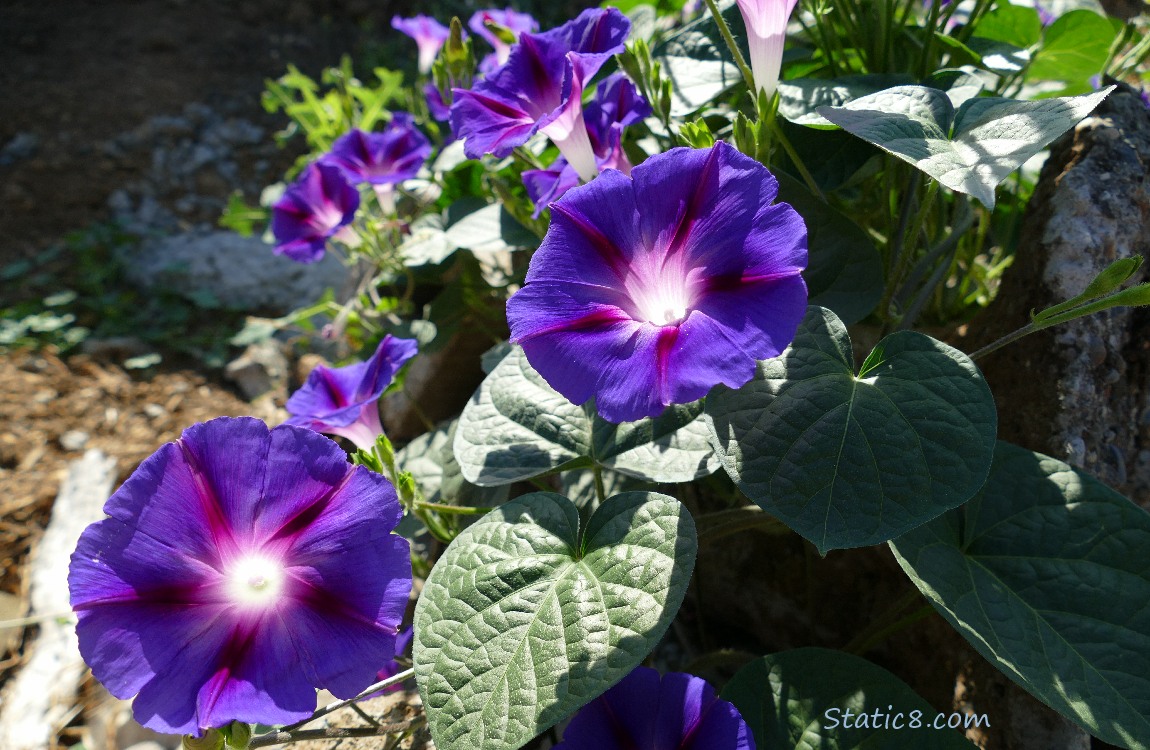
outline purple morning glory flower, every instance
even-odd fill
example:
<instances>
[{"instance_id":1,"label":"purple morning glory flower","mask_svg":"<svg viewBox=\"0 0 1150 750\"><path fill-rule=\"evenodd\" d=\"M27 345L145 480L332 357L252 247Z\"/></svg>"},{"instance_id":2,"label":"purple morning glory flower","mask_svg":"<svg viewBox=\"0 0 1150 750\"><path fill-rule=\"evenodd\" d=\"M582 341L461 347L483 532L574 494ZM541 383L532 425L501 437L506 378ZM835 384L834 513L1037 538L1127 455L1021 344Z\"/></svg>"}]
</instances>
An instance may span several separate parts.
<instances>
[{"instance_id":1,"label":"purple morning glory flower","mask_svg":"<svg viewBox=\"0 0 1150 750\"><path fill-rule=\"evenodd\" d=\"M649 116L653 110L629 79L619 73L614 73L599 84L594 97L584 108L584 118L598 170L615 169L629 175L632 167L623 150L621 140L624 128ZM543 208L563 195L568 190L580 183L579 175L564 156L559 156L547 170L526 170L522 175L526 189L536 208L534 214L537 218Z\"/></svg>"},{"instance_id":2,"label":"purple morning glory flower","mask_svg":"<svg viewBox=\"0 0 1150 750\"><path fill-rule=\"evenodd\" d=\"M366 182L375 185L393 185L415 177L431 152L431 144L425 135L416 127L412 116L405 112L395 112L387 126L382 132L367 133L358 129L353 129L336 140L328 153L321 158L320 162L341 169L350 181L357 184Z\"/></svg>"},{"instance_id":3,"label":"purple morning glory flower","mask_svg":"<svg viewBox=\"0 0 1150 750\"><path fill-rule=\"evenodd\" d=\"M272 208L271 228L276 240L275 253L285 255L299 263L315 263L323 257L327 240L353 221L361 198L355 187L349 183L339 168L314 162L305 169Z\"/></svg>"},{"instance_id":4,"label":"purple morning glory flower","mask_svg":"<svg viewBox=\"0 0 1150 750\"><path fill-rule=\"evenodd\" d=\"M510 54L507 63L469 90L456 89L451 112L452 127L458 136L465 139L465 153L470 158L478 158L487 152L504 158L539 130L551 139L584 180L589 180L598 172L583 117L581 102L584 86L613 54L621 51L630 28L630 21L616 8L587 9L575 19L557 28L537 34L523 33Z\"/></svg>"},{"instance_id":5,"label":"purple morning glory flower","mask_svg":"<svg viewBox=\"0 0 1150 750\"><path fill-rule=\"evenodd\" d=\"M476 11L469 20L468 25L472 31L487 41L495 51L496 60L499 66L506 63L511 51L511 45L505 42L485 25L489 22L508 30L517 38L524 32L533 32L538 30L539 26L538 22L529 14L518 12L509 7L504 10L492 9Z\"/></svg>"},{"instance_id":6,"label":"purple morning glory flower","mask_svg":"<svg viewBox=\"0 0 1150 750\"><path fill-rule=\"evenodd\" d=\"M530 363L556 391L578 405L594 396L599 414L614 423L658 415L667 405L697 401L719 382L736 389L752 379L756 361L776 356L791 342L806 308L807 292L801 273L807 264L806 229L802 218L786 203L774 203L779 184L764 166L721 142L709 149L674 148L635 167L630 178L611 169L552 204L552 224L531 261L524 286L507 303L512 342L521 344Z\"/></svg>"},{"instance_id":7,"label":"purple morning glory flower","mask_svg":"<svg viewBox=\"0 0 1150 750\"><path fill-rule=\"evenodd\" d=\"M418 69L420 73L425 75L429 73L441 48L450 35L449 28L440 23L436 19L422 14L409 18L393 16L391 24L393 28L410 37L416 42L418 50Z\"/></svg>"},{"instance_id":8,"label":"purple morning glory flower","mask_svg":"<svg viewBox=\"0 0 1150 750\"><path fill-rule=\"evenodd\" d=\"M450 108L444 101L441 92L434 83L430 81L424 85L423 90L429 113L436 121L443 122L449 120L450 112Z\"/></svg>"},{"instance_id":9,"label":"purple morning glory flower","mask_svg":"<svg viewBox=\"0 0 1150 750\"><path fill-rule=\"evenodd\" d=\"M395 644L395 657L405 657L410 660L413 637L413 628L409 626L398 633ZM406 668L393 658L383 668L379 670L376 676L376 682L385 680L398 674ZM402 683L398 683L382 690L370 697L398 692L403 689Z\"/></svg>"},{"instance_id":10,"label":"purple morning glory flower","mask_svg":"<svg viewBox=\"0 0 1150 750\"><path fill-rule=\"evenodd\" d=\"M756 89L765 93L768 100L773 96L779 79L787 24L798 0L736 0L746 25L753 77Z\"/></svg>"},{"instance_id":11,"label":"purple morning glory flower","mask_svg":"<svg viewBox=\"0 0 1150 750\"><path fill-rule=\"evenodd\" d=\"M756 750L753 736L735 705L717 697L713 687L701 678L686 673L669 673L661 677L655 669L639 667L608 691L582 708L572 719L555 750L740 750Z\"/></svg>"},{"instance_id":12,"label":"purple morning glory flower","mask_svg":"<svg viewBox=\"0 0 1150 750\"><path fill-rule=\"evenodd\" d=\"M325 433L346 437L362 449L371 450L377 438L383 431L379 416L378 401L402 366L417 353L418 343L414 340L400 339L387 335L380 343L376 351L368 361L337 368L319 365L309 375L305 384L288 399L286 407L291 416L285 423Z\"/></svg>"},{"instance_id":13,"label":"purple morning glory flower","mask_svg":"<svg viewBox=\"0 0 1150 750\"><path fill-rule=\"evenodd\" d=\"M306 719L316 707L316 687L351 698L374 681L378 665L391 659L411 586L408 541L391 533L402 515L394 488L384 477L348 463L339 445L313 432L286 425L271 430L254 418L219 418L190 427L143 462L104 506L109 517L86 528L70 561L69 584L81 654L111 694L125 699L135 695L134 715L142 725L166 733L195 733L235 721L275 725Z\"/></svg>"}]
</instances>

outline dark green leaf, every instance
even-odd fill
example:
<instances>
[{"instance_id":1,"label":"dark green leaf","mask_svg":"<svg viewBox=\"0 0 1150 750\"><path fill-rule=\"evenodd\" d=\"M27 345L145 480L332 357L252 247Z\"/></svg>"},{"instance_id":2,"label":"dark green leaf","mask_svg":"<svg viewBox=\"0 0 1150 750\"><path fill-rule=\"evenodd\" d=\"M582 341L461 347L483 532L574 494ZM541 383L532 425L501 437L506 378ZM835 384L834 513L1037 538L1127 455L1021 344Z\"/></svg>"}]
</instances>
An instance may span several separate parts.
<instances>
[{"instance_id":1,"label":"dark green leaf","mask_svg":"<svg viewBox=\"0 0 1150 750\"><path fill-rule=\"evenodd\" d=\"M991 394L977 367L962 352L920 333L905 331L883 338L881 361L861 378L855 376L851 344L843 323L827 309L811 306L792 345L780 356L760 363L755 379L736 391L719 385L707 398L706 411L722 464L743 493L813 543L822 551L875 544L897 536L968 500L981 487L990 465L998 419Z\"/></svg>"},{"instance_id":2,"label":"dark green leaf","mask_svg":"<svg viewBox=\"0 0 1150 750\"><path fill-rule=\"evenodd\" d=\"M755 737L757 747L778 750L821 748L836 750L970 750L976 747L956 731L935 729L931 724L939 714L925 700L894 675L864 659L843 652L819 648L801 648L763 657L745 666L729 681L720 696L736 705Z\"/></svg>"},{"instance_id":3,"label":"dark green leaf","mask_svg":"<svg viewBox=\"0 0 1150 750\"><path fill-rule=\"evenodd\" d=\"M810 303L830 309L848 325L867 317L879 300L883 290L883 266L876 247L868 234L846 216L811 194L803 184L780 172L777 176L780 185L779 199L791 204L805 220L808 232L809 264L804 276L808 286Z\"/></svg>"},{"instance_id":4,"label":"dark green leaf","mask_svg":"<svg viewBox=\"0 0 1150 750\"><path fill-rule=\"evenodd\" d=\"M992 470L983 491L966 505L890 543L901 566L941 614L989 661L1042 701L1106 742L1126 748L1150 748L1150 559L1150 514L1089 476L1058 460L1005 443L998 443Z\"/></svg>"}]
</instances>

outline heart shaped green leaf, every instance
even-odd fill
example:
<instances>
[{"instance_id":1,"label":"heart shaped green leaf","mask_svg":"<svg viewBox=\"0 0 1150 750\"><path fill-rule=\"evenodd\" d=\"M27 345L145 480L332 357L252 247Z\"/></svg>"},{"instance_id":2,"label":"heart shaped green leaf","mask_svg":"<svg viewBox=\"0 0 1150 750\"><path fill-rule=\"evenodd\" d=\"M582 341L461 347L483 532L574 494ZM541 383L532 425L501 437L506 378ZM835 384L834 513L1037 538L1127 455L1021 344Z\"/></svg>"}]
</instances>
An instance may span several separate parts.
<instances>
[{"instance_id":1,"label":"heart shaped green leaf","mask_svg":"<svg viewBox=\"0 0 1150 750\"><path fill-rule=\"evenodd\" d=\"M900 565L941 614L989 661L1042 701L1105 742L1127 748L1150 748L1150 550L1150 514L1099 482L1056 459L1000 442L985 489L966 505L890 543Z\"/></svg>"},{"instance_id":2,"label":"heart shaped green leaf","mask_svg":"<svg viewBox=\"0 0 1150 750\"><path fill-rule=\"evenodd\" d=\"M844 652L818 648L801 648L763 657L744 666L727 684L720 697L735 704L754 735L757 747L775 750L826 748L833 750L972 750L975 746L956 731L946 731L952 714L940 714L900 679L867 660ZM989 726L989 717L972 715L962 718L974 725Z\"/></svg>"},{"instance_id":3,"label":"heart shaped green leaf","mask_svg":"<svg viewBox=\"0 0 1150 750\"><path fill-rule=\"evenodd\" d=\"M995 187L1023 163L1088 114L1113 90L1113 86L1084 96L1025 101L981 97L969 100L956 113L946 93L926 86L900 86L853 100L840 107L819 107L818 113L838 126L913 165L952 190L971 195L991 209L995 202Z\"/></svg>"},{"instance_id":4,"label":"heart shaped green leaf","mask_svg":"<svg viewBox=\"0 0 1150 750\"><path fill-rule=\"evenodd\" d=\"M968 500L981 486L990 468L998 418L991 393L977 367L961 352L924 334L905 331L884 338L855 376L851 344L843 323L827 309L811 306L792 344L777 358L760 362L754 380L736 391L719 385L707 398L706 412L722 464L743 493L822 550L877 544L901 534Z\"/></svg>"},{"instance_id":5,"label":"heart shaped green leaf","mask_svg":"<svg viewBox=\"0 0 1150 750\"><path fill-rule=\"evenodd\" d=\"M1026 73L1027 79L1031 81L1059 80L1069 83L1072 90L1089 90L1089 78L1103 72L1110 55L1110 49L1123 26L1121 22L1087 9L1077 9L1060 16L1043 31L1043 41Z\"/></svg>"},{"instance_id":6,"label":"heart shaped green leaf","mask_svg":"<svg viewBox=\"0 0 1150 750\"><path fill-rule=\"evenodd\" d=\"M697 541L692 517L676 499L655 493L633 492L610 497L591 517L580 537L578 511L568 499L554 493L532 493L501 506L456 537L431 572L416 606L414 658L417 679L433 739L440 750L514 750L600 694L636 667L662 637L682 602L694 565Z\"/></svg>"},{"instance_id":7,"label":"heart shaped green leaf","mask_svg":"<svg viewBox=\"0 0 1150 750\"><path fill-rule=\"evenodd\" d=\"M701 418L702 403L673 406L657 418L617 425L599 418L592 403L577 407L551 388L530 365L521 348L515 347L489 374L462 413L453 448L465 478L481 486L505 484L546 473L560 467L585 467L596 464L649 482L685 482L711 473L719 467L710 445L708 431Z\"/></svg>"}]
</instances>

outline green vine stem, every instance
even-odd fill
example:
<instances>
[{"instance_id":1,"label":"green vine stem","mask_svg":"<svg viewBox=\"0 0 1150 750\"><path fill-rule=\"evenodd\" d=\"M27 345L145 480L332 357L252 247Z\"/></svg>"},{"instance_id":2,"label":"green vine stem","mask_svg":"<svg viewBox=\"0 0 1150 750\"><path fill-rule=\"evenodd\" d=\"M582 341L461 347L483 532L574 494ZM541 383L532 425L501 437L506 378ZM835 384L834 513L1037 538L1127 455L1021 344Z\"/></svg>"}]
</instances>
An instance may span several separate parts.
<instances>
[{"instance_id":1,"label":"green vine stem","mask_svg":"<svg viewBox=\"0 0 1150 750\"><path fill-rule=\"evenodd\" d=\"M743 77L749 91L754 92L756 91L752 72L742 54L727 24L714 0L705 0L708 8L724 40L732 54L733 58Z\"/></svg>"}]
</instances>

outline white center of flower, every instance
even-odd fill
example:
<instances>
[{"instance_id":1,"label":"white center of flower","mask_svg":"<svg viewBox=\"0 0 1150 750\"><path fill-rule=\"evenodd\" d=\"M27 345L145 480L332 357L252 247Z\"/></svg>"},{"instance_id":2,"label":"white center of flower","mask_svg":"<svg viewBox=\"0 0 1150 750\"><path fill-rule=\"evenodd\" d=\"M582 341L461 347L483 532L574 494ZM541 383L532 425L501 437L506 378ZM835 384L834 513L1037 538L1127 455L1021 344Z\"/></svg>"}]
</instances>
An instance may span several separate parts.
<instances>
[{"instance_id":1,"label":"white center of flower","mask_svg":"<svg viewBox=\"0 0 1150 750\"><path fill-rule=\"evenodd\" d=\"M676 285L663 285L662 287L642 296L637 301L640 313L649 322L658 326L674 325L682 321L687 315L690 304L689 297L686 289Z\"/></svg>"},{"instance_id":2,"label":"white center of flower","mask_svg":"<svg viewBox=\"0 0 1150 750\"><path fill-rule=\"evenodd\" d=\"M246 607L259 607L266 606L277 599L283 586L284 576L282 566L265 557L253 555L241 559L233 566L229 574L228 590L233 602Z\"/></svg>"}]
</instances>

